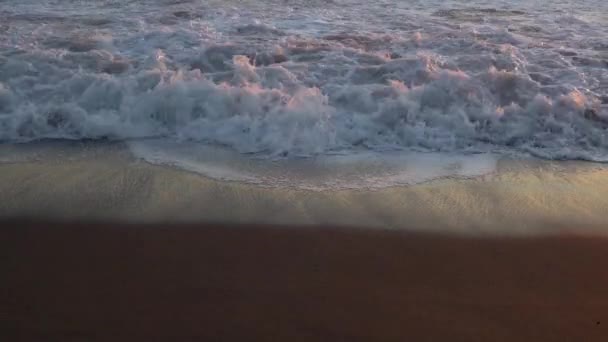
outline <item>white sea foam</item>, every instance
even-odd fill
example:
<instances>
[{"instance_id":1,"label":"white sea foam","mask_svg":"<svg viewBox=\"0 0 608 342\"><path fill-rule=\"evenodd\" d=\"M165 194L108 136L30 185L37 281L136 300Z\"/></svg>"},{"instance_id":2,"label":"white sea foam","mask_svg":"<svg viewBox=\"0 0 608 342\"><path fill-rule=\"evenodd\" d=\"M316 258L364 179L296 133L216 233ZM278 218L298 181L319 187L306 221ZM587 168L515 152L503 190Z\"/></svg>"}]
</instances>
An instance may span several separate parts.
<instances>
[{"instance_id":1,"label":"white sea foam","mask_svg":"<svg viewBox=\"0 0 608 342\"><path fill-rule=\"evenodd\" d=\"M0 3L0 140L12 143L44 138L91 139L163 138L167 142L207 143L262 157L278 158L367 152L381 154L385 151L430 151L459 154L473 152L518 152L553 159L608 160L608 25L606 2L589 0L553 5L549 10L542 1L490 1L461 3L436 1L250 1L59 1L21 0Z\"/></svg>"},{"instance_id":2,"label":"white sea foam","mask_svg":"<svg viewBox=\"0 0 608 342\"><path fill-rule=\"evenodd\" d=\"M470 154L466 155L449 153L395 152L380 153L365 151L317 156L313 158L285 159L268 160L254 155L243 156L230 149L199 144L170 142L165 140L140 140L130 142L130 149L137 156L151 163L174 166L204 175L216 179L249 183L267 187L292 187L314 191L348 189L379 189L393 186L417 184L443 178L469 178L489 174L496 170L497 156L490 154Z\"/></svg>"}]
</instances>

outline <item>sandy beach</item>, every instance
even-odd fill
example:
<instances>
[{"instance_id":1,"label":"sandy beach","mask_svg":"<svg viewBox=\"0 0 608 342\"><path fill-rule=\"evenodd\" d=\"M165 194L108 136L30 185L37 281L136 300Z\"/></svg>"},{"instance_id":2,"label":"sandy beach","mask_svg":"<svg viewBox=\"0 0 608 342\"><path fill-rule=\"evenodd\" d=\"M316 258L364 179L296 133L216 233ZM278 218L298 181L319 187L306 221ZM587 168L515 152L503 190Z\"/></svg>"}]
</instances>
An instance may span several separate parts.
<instances>
[{"instance_id":1,"label":"sandy beach","mask_svg":"<svg viewBox=\"0 0 608 342\"><path fill-rule=\"evenodd\" d=\"M171 166L150 164L133 156L123 143L67 142L43 142L23 145L3 145L0 151L4 159L0 164L0 218L30 218L69 221L73 220L152 223L236 223L243 224L328 225L370 228L415 230L423 232L449 232L473 235L528 235L566 232L604 234L605 210L608 206L608 170L601 164L578 162L557 162L533 160L498 160L495 172L471 179L443 178L419 184L372 190L360 189L350 190L312 191L287 187L265 187L237 182L219 181Z\"/></svg>"},{"instance_id":2,"label":"sandy beach","mask_svg":"<svg viewBox=\"0 0 608 342\"><path fill-rule=\"evenodd\" d=\"M608 336L608 274L601 263L608 258L608 239L595 237L563 236L524 238L477 238L367 230L348 230L325 227L301 229L282 226L196 225L112 225L4 223L0 232L2 290L0 294L0 336L6 341L417 341L605 341Z\"/></svg>"},{"instance_id":3,"label":"sandy beach","mask_svg":"<svg viewBox=\"0 0 608 342\"><path fill-rule=\"evenodd\" d=\"M0 168L0 265L2 280L0 295L0 339L10 341L399 341L605 341L608 336L608 273L601 264L608 256L604 219L608 201L608 179L605 168L590 163L500 160L494 173L469 179L447 178L410 186L370 190L315 191L220 181L170 166L150 164L134 157L122 143L81 143L4 146Z\"/></svg>"}]
</instances>

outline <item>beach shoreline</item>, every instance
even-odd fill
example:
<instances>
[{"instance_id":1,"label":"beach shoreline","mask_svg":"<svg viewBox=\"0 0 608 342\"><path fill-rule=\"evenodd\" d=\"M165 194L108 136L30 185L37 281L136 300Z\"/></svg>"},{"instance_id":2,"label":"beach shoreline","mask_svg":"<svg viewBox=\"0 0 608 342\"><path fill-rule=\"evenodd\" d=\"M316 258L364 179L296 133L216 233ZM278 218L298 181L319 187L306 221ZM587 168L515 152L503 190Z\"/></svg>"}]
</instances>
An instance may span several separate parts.
<instances>
[{"instance_id":1,"label":"beach shoreline","mask_svg":"<svg viewBox=\"0 0 608 342\"><path fill-rule=\"evenodd\" d=\"M230 0L73 1L0 0L0 342L190 342L194 341L363 342L608 342L608 67L608 1L490 1Z\"/></svg>"},{"instance_id":2,"label":"beach shoreline","mask_svg":"<svg viewBox=\"0 0 608 342\"><path fill-rule=\"evenodd\" d=\"M22 145L2 146L4 159L0 164L0 219L18 218L61 221L87 221L149 223L204 223L275 224L308 226L325 225L385 229L414 229L421 232L448 232L475 235L530 235L566 232L604 234L605 210L608 204L608 171L602 164L535 160L498 159L495 172L472 178L441 178L419 184L373 189L343 189L316 191L287 187L264 187L253 184L215 180L196 173L167 165L154 165L134 157L124 143L96 142L43 142Z\"/></svg>"}]
</instances>

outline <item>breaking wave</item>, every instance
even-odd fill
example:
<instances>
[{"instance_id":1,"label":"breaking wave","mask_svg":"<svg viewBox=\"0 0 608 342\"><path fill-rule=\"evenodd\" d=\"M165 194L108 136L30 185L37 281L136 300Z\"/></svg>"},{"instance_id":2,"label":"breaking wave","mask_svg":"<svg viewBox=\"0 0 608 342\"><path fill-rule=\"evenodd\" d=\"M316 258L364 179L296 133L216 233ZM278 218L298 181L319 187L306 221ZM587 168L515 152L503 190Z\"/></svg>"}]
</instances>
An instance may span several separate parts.
<instances>
[{"instance_id":1,"label":"breaking wave","mask_svg":"<svg viewBox=\"0 0 608 342\"><path fill-rule=\"evenodd\" d=\"M102 1L82 7L61 0L61 8L25 2L0 11L0 20L6 28L0 31L0 140L11 143L46 138L79 139L111 139L162 138L222 145L238 151L272 157L307 156L354 150L402 150L454 152L518 152L553 159L608 160L608 33L592 18L543 12L542 6L507 9L441 9L432 4L427 11L403 7L389 12L381 1L374 5L336 1L326 4L289 1L278 5L270 1L236 6L228 2L163 2L129 3ZM569 30L552 31L548 20L556 16Z\"/></svg>"}]
</instances>

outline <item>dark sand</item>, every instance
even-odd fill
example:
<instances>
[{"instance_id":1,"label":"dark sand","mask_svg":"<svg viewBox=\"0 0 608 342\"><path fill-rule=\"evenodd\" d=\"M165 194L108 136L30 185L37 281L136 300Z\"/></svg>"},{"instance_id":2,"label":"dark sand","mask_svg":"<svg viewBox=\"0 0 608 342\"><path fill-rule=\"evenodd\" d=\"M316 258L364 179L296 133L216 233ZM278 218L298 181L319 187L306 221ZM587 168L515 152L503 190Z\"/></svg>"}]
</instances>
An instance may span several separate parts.
<instances>
[{"instance_id":1,"label":"dark sand","mask_svg":"<svg viewBox=\"0 0 608 342\"><path fill-rule=\"evenodd\" d=\"M140 226L128 225L3 224L0 230L0 341L510 341L608 341L608 238L564 236L519 238L459 237L376 231L248 226L152 225Z\"/></svg>"}]
</instances>

